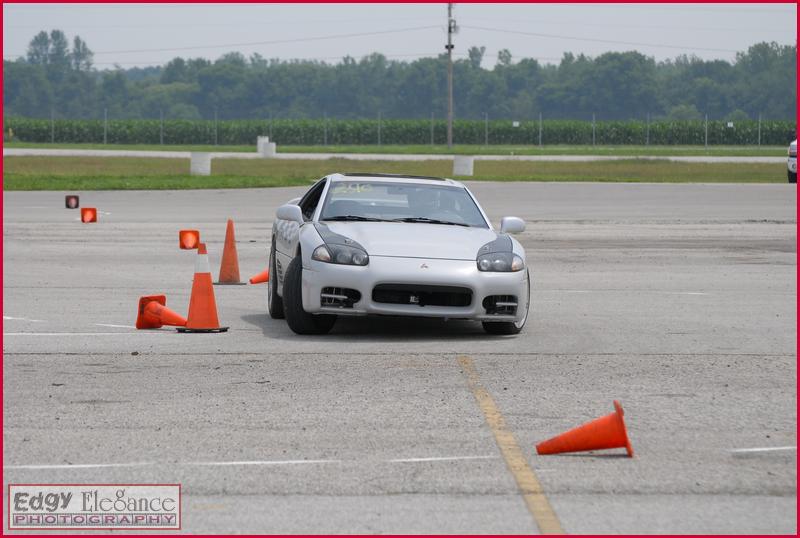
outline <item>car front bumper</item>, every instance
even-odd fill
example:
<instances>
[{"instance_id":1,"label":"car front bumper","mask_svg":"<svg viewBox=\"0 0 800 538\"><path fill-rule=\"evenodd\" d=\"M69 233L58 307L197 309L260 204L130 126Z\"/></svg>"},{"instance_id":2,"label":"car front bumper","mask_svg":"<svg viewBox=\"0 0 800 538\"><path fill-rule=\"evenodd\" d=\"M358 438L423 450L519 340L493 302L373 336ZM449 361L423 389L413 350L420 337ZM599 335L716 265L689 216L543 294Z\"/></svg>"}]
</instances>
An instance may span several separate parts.
<instances>
[{"instance_id":1,"label":"car front bumper","mask_svg":"<svg viewBox=\"0 0 800 538\"><path fill-rule=\"evenodd\" d=\"M797 173L797 158L795 157L789 157L788 160L787 166L789 171L793 173Z\"/></svg>"},{"instance_id":2,"label":"car front bumper","mask_svg":"<svg viewBox=\"0 0 800 538\"><path fill-rule=\"evenodd\" d=\"M510 272L479 272L475 261L370 256L369 265L363 267L332 264L311 260L309 267L304 267L302 281L303 310L310 313L328 313L340 315L377 315L429 317L491 321L519 322L526 317L528 305L528 284L526 271ZM470 304L466 306L444 306L377 302L373 300L373 288L380 284L462 287L471 290L472 295ZM321 299L323 288L342 288L356 290L362 295L351 307L338 307L324 306ZM516 315L489 313L483 303L486 296L510 296L517 296Z\"/></svg>"}]
</instances>

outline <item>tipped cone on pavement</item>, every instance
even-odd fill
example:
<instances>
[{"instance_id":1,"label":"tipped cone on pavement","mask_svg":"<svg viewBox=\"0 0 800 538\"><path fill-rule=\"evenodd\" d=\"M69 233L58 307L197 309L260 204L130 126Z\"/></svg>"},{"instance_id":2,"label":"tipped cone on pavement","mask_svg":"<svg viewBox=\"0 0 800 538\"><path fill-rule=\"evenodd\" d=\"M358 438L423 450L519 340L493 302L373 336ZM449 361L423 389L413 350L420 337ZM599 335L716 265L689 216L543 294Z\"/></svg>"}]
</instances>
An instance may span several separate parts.
<instances>
[{"instance_id":1,"label":"tipped cone on pavement","mask_svg":"<svg viewBox=\"0 0 800 538\"><path fill-rule=\"evenodd\" d=\"M242 285L246 283L240 281L240 276L237 250L235 240L234 225L232 220L228 219L227 224L226 233L218 280L213 284L236 285Z\"/></svg>"},{"instance_id":2,"label":"tipped cone on pavement","mask_svg":"<svg viewBox=\"0 0 800 538\"><path fill-rule=\"evenodd\" d=\"M633 450L628 437L624 421L624 412L619 402L614 400L615 412L591 421L536 445L537 453L541 455L618 448L625 448L629 457L633 457Z\"/></svg>"},{"instance_id":3,"label":"tipped cone on pavement","mask_svg":"<svg viewBox=\"0 0 800 538\"><path fill-rule=\"evenodd\" d=\"M166 297L162 295L140 297L139 302L136 324L136 329L154 329L162 327L163 325L180 326L184 326L188 320L166 307Z\"/></svg>"},{"instance_id":4,"label":"tipped cone on pavement","mask_svg":"<svg viewBox=\"0 0 800 538\"><path fill-rule=\"evenodd\" d=\"M178 327L178 332L226 332L229 327L221 327L219 323L213 287L206 246L203 242L198 247L198 252L189 307L188 318L185 327Z\"/></svg>"},{"instance_id":5,"label":"tipped cone on pavement","mask_svg":"<svg viewBox=\"0 0 800 538\"><path fill-rule=\"evenodd\" d=\"M97 208L92 208L85 207L81 209L81 221L84 223L92 223L97 222Z\"/></svg>"},{"instance_id":6,"label":"tipped cone on pavement","mask_svg":"<svg viewBox=\"0 0 800 538\"><path fill-rule=\"evenodd\" d=\"M265 269L265 270L250 278L249 281L250 284L256 284L265 283L269 281L269 269Z\"/></svg>"},{"instance_id":7,"label":"tipped cone on pavement","mask_svg":"<svg viewBox=\"0 0 800 538\"><path fill-rule=\"evenodd\" d=\"M200 241L200 234L198 230L179 230L179 249L197 249Z\"/></svg>"}]
</instances>

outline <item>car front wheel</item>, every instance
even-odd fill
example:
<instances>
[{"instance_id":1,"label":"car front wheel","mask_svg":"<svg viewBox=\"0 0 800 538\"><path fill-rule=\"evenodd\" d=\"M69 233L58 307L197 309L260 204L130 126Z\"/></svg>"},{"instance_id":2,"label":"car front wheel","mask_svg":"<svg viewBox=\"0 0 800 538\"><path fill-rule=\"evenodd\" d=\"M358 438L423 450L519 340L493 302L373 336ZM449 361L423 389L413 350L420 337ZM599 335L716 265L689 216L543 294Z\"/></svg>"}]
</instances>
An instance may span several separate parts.
<instances>
[{"instance_id":1,"label":"car front wheel","mask_svg":"<svg viewBox=\"0 0 800 538\"><path fill-rule=\"evenodd\" d=\"M295 333L303 335L320 334L326 334L331 330L336 321L336 315L316 315L308 313L304 310L302 302L302 258L298 256L292 260L287 269L284 280L283 297L283 304L286 320L289 326Z\"/></svg>"},{"instance_id":2,"label":"car front wheel","mask_svg":"<svg viewBox=\"0 0 800 538\"><path fill-rule=\"evenodd\" d=\"M797 181L797 174L794 172L789 171L788 174L788 182L791 183L796 183Z\"/></svg>"}]
</instances>

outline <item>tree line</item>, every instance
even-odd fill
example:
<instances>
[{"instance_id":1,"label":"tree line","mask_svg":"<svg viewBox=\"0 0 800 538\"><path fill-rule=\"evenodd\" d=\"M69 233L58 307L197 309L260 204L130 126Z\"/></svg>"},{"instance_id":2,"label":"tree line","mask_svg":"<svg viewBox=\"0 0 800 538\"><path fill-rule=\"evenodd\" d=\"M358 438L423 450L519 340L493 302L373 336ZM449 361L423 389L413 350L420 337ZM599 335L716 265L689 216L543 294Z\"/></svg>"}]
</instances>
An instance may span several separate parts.
<instances>
[{"instance_id":1,"label":"tree line","mask_svg":"<svg viewBox=\"0 0 800 538\"><path fill-rule=\"evenodd\" d=\"M110 118L131 119L146 118L191 119L342 118L443 118L446 113L446 55L403 61L390 60L377 52L358 59L349 56L334 64L316 61L268 59L256 53L248 57L233 51L214 60L176 57L161 67L96 69L91 50L78 35L70 43L63 31L39 32L31 41L25 58L3 62L4 117L99 119L107 113ZM457 118L530 120L541 116L553 119L608 120L644 119L697 120L704 118L732 120L758 119L795 120L796 111L796 46L762 42L736 55L735 61L706 60L684 55L660 62L637 51L604 53L596 57L566 53L558 64L543 64L532 58L514 59L510 50L501 50L492 69L484 68L485 47L470 47L466 58L454 61L454 104Z\"/></svg>"}]
</instances>

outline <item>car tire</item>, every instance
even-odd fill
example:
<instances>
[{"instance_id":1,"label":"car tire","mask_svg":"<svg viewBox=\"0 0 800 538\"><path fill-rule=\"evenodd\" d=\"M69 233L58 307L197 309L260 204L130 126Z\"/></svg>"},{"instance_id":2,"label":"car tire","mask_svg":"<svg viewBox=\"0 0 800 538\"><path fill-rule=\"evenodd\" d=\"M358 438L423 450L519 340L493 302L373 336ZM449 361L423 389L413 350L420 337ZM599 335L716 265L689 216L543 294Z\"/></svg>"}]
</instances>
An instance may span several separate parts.
<instances>
[{"instance_id":1,"label":"car tire","mask_svg":"<svg viewBox=\"0 0 800 538\"><path fill-rule=\"evenodd\" d=\"M525 306L526 310L525 317L519 322L482 322L484 331L489 334L500 335L515 335L521 332L525 325L528 317L528 311L530 303L530 279L529 272L526 271L527 287L527 300Z\"/></svg>"},{"instance_id":2,"label":"car tire","mask_svg":"<svg viewBox=\"0 0 800 538\"><path fill-rule=\"evenodd\" d=\"M302 299L302 258L298 256L292 260L287 269L284 281L284 292L283 303L286 320L289 326L295 333L303 335L326 334L331 330L336 321L336 315L316 315L307 313L303 308Z\"/></svg>"},{"instance_id":3,"label":"car tire","mask_svg":"<svg viewBox=\"0 0 800 538\"><path fill-rule=\"evenodd\" d=\"M274 240L270 250L269 273L268 290L267 299L268 313L272 319L284 319L285 315L282 297L278 295L277 291L278 283L278 277L276 269L276 252Z\"/></svg>"},{"instance_id":4,"label":"car tire","mask_svg":"<svg viewBox=\"0 0 800 538\"><path fill-rule=\"evenodd\" d=\"M788 173L788 182L791 183L797 183L797 174L790 171Z\"/></svg>"}]
</instances>

